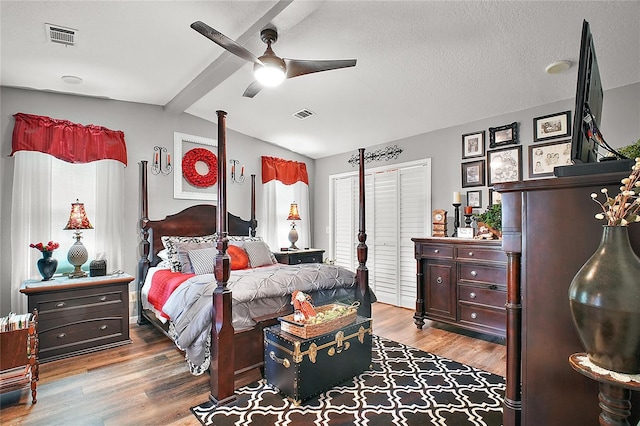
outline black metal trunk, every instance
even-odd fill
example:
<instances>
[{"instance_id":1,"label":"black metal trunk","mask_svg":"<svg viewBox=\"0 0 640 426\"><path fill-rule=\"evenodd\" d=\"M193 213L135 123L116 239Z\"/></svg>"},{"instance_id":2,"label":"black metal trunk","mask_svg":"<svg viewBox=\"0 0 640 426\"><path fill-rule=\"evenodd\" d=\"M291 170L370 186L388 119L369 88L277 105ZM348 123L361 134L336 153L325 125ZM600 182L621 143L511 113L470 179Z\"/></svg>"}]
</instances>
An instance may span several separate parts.
<instances>
[{"instance_id":1,"label":"black metal trunk","mask_svg":"<svg viewBox=\"0 0 640 426\"><path fill-rule=\"evenodd\" d=\"M304 339L281 331L279 324L265 329L265 375L268 383L297 404L307 400L369 369L371 364L372 342L372 320L358 316L354 323L332 332L312 338Z\"/></svg>"}]
</instances>

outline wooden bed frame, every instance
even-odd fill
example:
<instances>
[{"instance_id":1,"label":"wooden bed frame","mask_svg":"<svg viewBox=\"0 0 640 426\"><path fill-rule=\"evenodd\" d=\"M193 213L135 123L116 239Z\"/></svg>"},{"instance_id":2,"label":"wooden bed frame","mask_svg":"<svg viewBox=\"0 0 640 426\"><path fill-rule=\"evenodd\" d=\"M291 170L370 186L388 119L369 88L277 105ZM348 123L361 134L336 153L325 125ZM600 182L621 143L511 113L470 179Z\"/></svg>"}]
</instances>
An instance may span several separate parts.
<instances>
[{"instance_id":1,"label":"wooden bed frame","mask_svg":"<svg viewBox=\"0 0 640 426\"><path fill-rule=\"evenodd\" d=\"M216 244L217 252L214 265L214 273L217 284L213 297L213 312L211 336L210 399L215 405L224 405L235 401L236 384L243 384L242 378L263 367L263 329L277 323L277 318L282 312L254 320L258 323L251 329L234 330L232 323L232 303L231 290L227 288L230 271L230 260L226 252L228 244L227 235L255 235L257 224L255 216L255 175L251 175L251 219L247 221L227 212L226 183L226 112L217 110L218 124L218 205L196 205L161 220L150 220L148 206L147 161L141 161L141 192L142 196L140 258L138 266L138 323L143 324L149 322L167 334L167 327L158 321L154 314L142 308L141 290L149 268L159 263L158 252L164 248L161 241L162 235L197 236L218 233ZM359 204L359 226L357 256L359 264L356 271L357 297L360 303L359 315L371 318L371 295L368 283L368 271L366 264L368 249L366 245L364 189L364 149L360 149Z\"/></svg>"}]
</instances>

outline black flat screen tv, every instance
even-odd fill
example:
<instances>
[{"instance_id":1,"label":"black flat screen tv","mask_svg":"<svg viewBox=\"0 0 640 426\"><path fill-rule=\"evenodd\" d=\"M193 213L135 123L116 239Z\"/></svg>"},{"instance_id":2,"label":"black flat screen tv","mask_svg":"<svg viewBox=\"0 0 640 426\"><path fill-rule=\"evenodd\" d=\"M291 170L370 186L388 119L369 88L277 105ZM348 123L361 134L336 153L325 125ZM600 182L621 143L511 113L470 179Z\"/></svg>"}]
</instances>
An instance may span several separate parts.
<instances>
[{"instance_id":1,"label":"black flat screen tv","mask_svg":"<svg viewBox=\"0 0 640 426\"><path fill-rule=\"evenodd\" d=\"M627 160L608 145L599 131L603 102L603 93L595 46L588 21L583 20L575 102L574 117L571 146L571 158L573 165L555 167L554 176L570 176L603 173L607 173L630 170L632 160ZM599 147L614 155L605 157L598 154Z\"/></svg>"}]
</instances>

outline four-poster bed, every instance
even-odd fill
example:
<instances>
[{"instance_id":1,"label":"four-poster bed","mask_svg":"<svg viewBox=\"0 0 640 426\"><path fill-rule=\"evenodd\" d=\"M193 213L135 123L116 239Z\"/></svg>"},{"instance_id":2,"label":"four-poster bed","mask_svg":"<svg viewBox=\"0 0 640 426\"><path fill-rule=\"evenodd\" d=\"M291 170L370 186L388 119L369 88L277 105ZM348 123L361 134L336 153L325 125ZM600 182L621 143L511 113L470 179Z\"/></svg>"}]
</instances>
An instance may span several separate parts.
<instances>
[{"instance_id":1,"label":"four-poster bed","mask_svg":"<svg viewBox=\"0 0 640 426\"><path fill-rule=\"evenodd\" d=\"M218 125L218 205L196 205L161 220L150 220L148 206L147 162L142 160L141 173L142 201L140 259L138 269L138 301L139 323L150 322L175 340L177 345L182 348L175 334L176 329L190 327L191 313L175 309L176 299L185 298L192 293L202 293L199 299L191 299L186 303L192 310L196 305L206 315L210 329L206 337L210 358L209 369L210 375L211 401L216 404L227 404L233 401L236 386L247 382L251 374L263 367L264 338L263 329L278 322L278 317L292 312L290 303L282 303L285 299L289 300L292 290L302 288L318 297L321 304L347 297L351 300L359 302L358 315L370 318L372 295L368 285L367 252L365 227L364 178L364 150L360 149L360 176L359 225L357 256L359 264L354 274L339 267L324 264L282 265L265 265L255 269L253 265L245 271L236 271L232 266L236 258L229 255L230 245L238 244L234 236L246 236L250 240L255 239L257 223L255 211L255 174L251 177L251 220L244 220L227 212L226 175L226 112L217 111ZM147 286L161 261L159 254L164 248L162 236L176 236L189 237L208 236L214 238L210 249L213 275L197 275L181 283L169 297L165 306L155 311L143 302L149 295ZM277 284L287 283L276 289L280 293L256 311L246 310L251 313L250 321L238 322L239 312L244 312L246 303L239 301L239 295L248 292L243 286L252 274L261 278L259 288L262 293L265 282L274 277ZM165 307L172 321L161 321L157 312L164 314ZM201 291L203 280L208 280L209 293ZM318 278L329 274L328 285ZM187 362L192 355L186 348ZM255 293L246 297L254 301ZM309 271L315 278L306 278ZM201 353L197 352L194 358L201 358ZM293 272L285 268L297 268Z\"/></svg>"}]
</instances>

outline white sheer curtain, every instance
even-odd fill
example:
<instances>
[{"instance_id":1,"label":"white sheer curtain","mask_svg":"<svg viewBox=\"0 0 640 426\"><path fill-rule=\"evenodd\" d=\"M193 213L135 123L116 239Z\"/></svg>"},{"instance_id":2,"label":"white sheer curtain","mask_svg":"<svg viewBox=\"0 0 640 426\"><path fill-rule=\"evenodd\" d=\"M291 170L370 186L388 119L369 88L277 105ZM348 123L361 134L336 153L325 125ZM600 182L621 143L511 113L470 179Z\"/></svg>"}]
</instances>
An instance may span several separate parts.
<instances>
[{"instance_id":1,"label":"white sheer curtain","mask_svg":"<svg viewBox=\"0 0 640 426\"><path fill-rule=\"evenodd\" d=\"M11 214L11 250L12 256L11 287L12 291L11 310L15 312L27 312L27 299L19 291L22 281L26 279L36 279L40 277L36 264L40 254L37 250L29 248L28 244L52 240L60 243L60 247L53 255L59 262L59 271L65 267L67 251L73 242L71 232L63 230L69 215L71 204L77 198L84 203L89 218L95 229L83 232L83 243L89 251L89 260L94 259L97 253L106 253L108 271L123 269L124 262L121 250L124 230L124 164L114 160L102 160L84 164L74 164L65 162L47 154L30 151L19 151L14 154L14 171Z\"/></svg>"},{"instance_id":2,"label":"white sheer curtain","mask_svg":"<svg viewBox=\"0 0 640 426\"><path fill-rule=\"evenodd\" d=\"M279 181L273 180L263 185L263 218L257 230L273 251L290 246L288 235L291 228L291 221L286 220L288 216L290 206L293 201L297 203L301 220L295 222L299 237L296 246L301 249L310 247L310 225L309 196L308 186L303 182L297 182L291 185L286 185Z\"/></svg>"}]
</instances>

